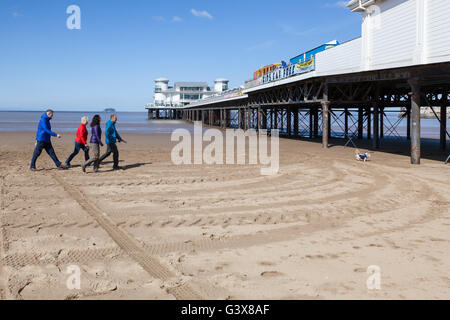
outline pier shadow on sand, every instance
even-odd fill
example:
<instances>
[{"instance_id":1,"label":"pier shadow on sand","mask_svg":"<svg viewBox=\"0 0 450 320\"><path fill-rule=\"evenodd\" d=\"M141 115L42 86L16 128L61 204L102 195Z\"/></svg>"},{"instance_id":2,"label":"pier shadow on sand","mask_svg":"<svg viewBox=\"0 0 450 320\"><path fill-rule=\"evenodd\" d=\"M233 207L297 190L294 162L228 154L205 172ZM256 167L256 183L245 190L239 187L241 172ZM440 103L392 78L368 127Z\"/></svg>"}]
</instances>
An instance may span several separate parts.
<instances>
[{"instance_id":1,"label":"pier shadow on sand","mask_svg":"<svg viewBox=\"0 0 450 320\"><path fill-rule=\"evenodd\" d=\"M380 149L373 148L373 140L364 139L364 140L353 139L353 141L356 145L357 149L350 143L346 146L350 149L355 149L366 150L372 153L386 153L404 156L409 158L411 154L411 149L410 140L408 140L404 137L400 138L386 137L380 140ZM447 141L447 150L440 150L440 141L437 139L432 139L422 138L421 149L421 157L424 159L436 161L444 163L450 154L450 141ZM329 138L329 148L331 149L335 147L344 147L347 143L348 139L336 138ZM312 139L307 139L299 138L299 140L307 141L311 142L322 143L321 138L310 140Z\"/></svg>"}]
</instances>

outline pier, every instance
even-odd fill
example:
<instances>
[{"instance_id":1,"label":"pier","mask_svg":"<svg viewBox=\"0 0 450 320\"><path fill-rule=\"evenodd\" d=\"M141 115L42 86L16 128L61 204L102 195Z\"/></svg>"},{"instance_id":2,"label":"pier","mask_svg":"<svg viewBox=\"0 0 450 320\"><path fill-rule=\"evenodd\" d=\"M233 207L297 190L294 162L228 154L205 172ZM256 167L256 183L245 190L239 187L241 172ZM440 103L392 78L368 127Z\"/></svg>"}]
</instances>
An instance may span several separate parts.
<instances>
[{"instance_id":1,"label":"pier","mask_svg":"<svg viewBox=\"0 0 450 320\"><path fill-rule=\"evenodd\" d=\"M421 108L429 108L439 123L440 149L446 151L449 134L446 121L450 97L450 36L444 12L450 13L450 2L425 2L421 0L350 1L348 8L363 15L362 36L316 54L308 64L308 70L304 73L295 73L293 65L284 69L280 68L261 78L246 82L241 93L233 96L217 96L197 101L181 108L167 109L149 109L149 117L154 118L182 119L188 121L200 121L205 125L227 128L266 130L278 129L285 138L320 139L324 149L330 148L329 138L344 138L344 144L356 147L358 140L369 140L373 149L382 150L381 140L389 136L397 136L398 122L391 122L387 116L390 112L402 112L402 116L407 122L407 138L410 142L412 164L421 164ZM402 24L406 15L415 28L405 28ZM413 39L408 43L403 42L403 38Z\"/></svg>"}]
</instances>

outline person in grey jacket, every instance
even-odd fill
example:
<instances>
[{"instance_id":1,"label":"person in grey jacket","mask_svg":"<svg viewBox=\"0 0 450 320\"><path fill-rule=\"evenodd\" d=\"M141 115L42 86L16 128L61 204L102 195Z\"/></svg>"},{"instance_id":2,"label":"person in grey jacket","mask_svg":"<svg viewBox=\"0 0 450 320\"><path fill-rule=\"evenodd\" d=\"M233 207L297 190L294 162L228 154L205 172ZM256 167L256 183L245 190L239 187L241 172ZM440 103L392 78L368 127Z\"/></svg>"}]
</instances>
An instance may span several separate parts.
<instances>
[{"instance_id":1,"label":"person in grey jacket","mask_svg":"<svg viewBox=\"0 0 450 320\"><path fill-rule=\"evenodd\" d=\"M98 172L99 167L100 149L103 145L102 140L101 142L102 136L102 131L100 126L101 122L101 118L99 115L95 115L91 123L92 133L90 141L90 149L93 153L93 157L88 160L81 165L83 172L86 172L86 168L92 164L94 165L94 172Z\"/></svg>"}]
</instances>

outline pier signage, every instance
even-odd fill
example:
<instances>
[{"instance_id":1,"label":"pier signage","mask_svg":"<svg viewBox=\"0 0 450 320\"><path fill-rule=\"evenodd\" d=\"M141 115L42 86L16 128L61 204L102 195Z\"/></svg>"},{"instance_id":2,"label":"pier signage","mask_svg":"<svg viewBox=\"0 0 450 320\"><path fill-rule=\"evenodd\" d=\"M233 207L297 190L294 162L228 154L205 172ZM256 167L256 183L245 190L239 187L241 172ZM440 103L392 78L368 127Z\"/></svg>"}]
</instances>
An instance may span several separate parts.
<instances>
[{"instance_id":1,"label":"pier signage","mask_svg":"<svg viewBox=\"0 0 450 320\"><path fill-rule=\"evenodd\" d=\"M261 84L263 84L279 80L290 77L296 75L306 73L315 70L315 61L314 56L311 59L303 63L293 64L283 68L278 69L262 77Z\"/></svg>"},{"instance_id":2,"label":"pier signage","mask_svg":"<svg viewBox=\"0 0 450 320\"><path fill-rule=\"evenodd\" d=\"M296 69L297 73L304 73L309 72L315 70L315 60L314 55L311 59L303 63L296 64Z\"/></svg>"}]
</instances>

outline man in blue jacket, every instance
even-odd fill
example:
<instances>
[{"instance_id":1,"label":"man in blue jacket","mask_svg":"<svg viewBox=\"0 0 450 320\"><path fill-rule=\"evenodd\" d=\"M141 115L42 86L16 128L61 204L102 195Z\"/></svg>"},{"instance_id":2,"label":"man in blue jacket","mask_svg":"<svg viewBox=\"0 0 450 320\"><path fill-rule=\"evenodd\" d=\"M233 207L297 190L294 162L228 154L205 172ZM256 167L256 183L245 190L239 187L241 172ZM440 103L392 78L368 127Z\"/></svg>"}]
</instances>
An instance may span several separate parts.
<instances>
[{"instance_id":1,"label":"man in blue jacket","mask_svg":"<svg viewBox=\"0 0 450 320\"><path fill-rule=\"evenodd\" d=\"M53 110L47 110L42 116L38 125L36 139L36 144L30 168L31 171L36 171L36 161L41 154L44 149L48 154L54 162L57 167L61 169L61 163L58 159L53 148L51 141L51 136L61 138L61 135L55 133L51 130L51 126L50 121L53 116Z\"/></svg>"},{"instance_id":2,"label":"man in blue jacket","mask_svg":"<svg viewBox=\"0 0 450 320\"><path fill-rule=\"evenodd\" d=\"M113 114L108 122L107 122L105 130L105 141L107 145L107 150L105 154L99 158L99 164L111 155L112 152L113 158L114 163L113 170L120 170L123 168L119 167L119 152L116 143L121 142L127 143L121 137L117 131L115 125L117 121L117 115Z\"/></svg>"}]
</instances>

